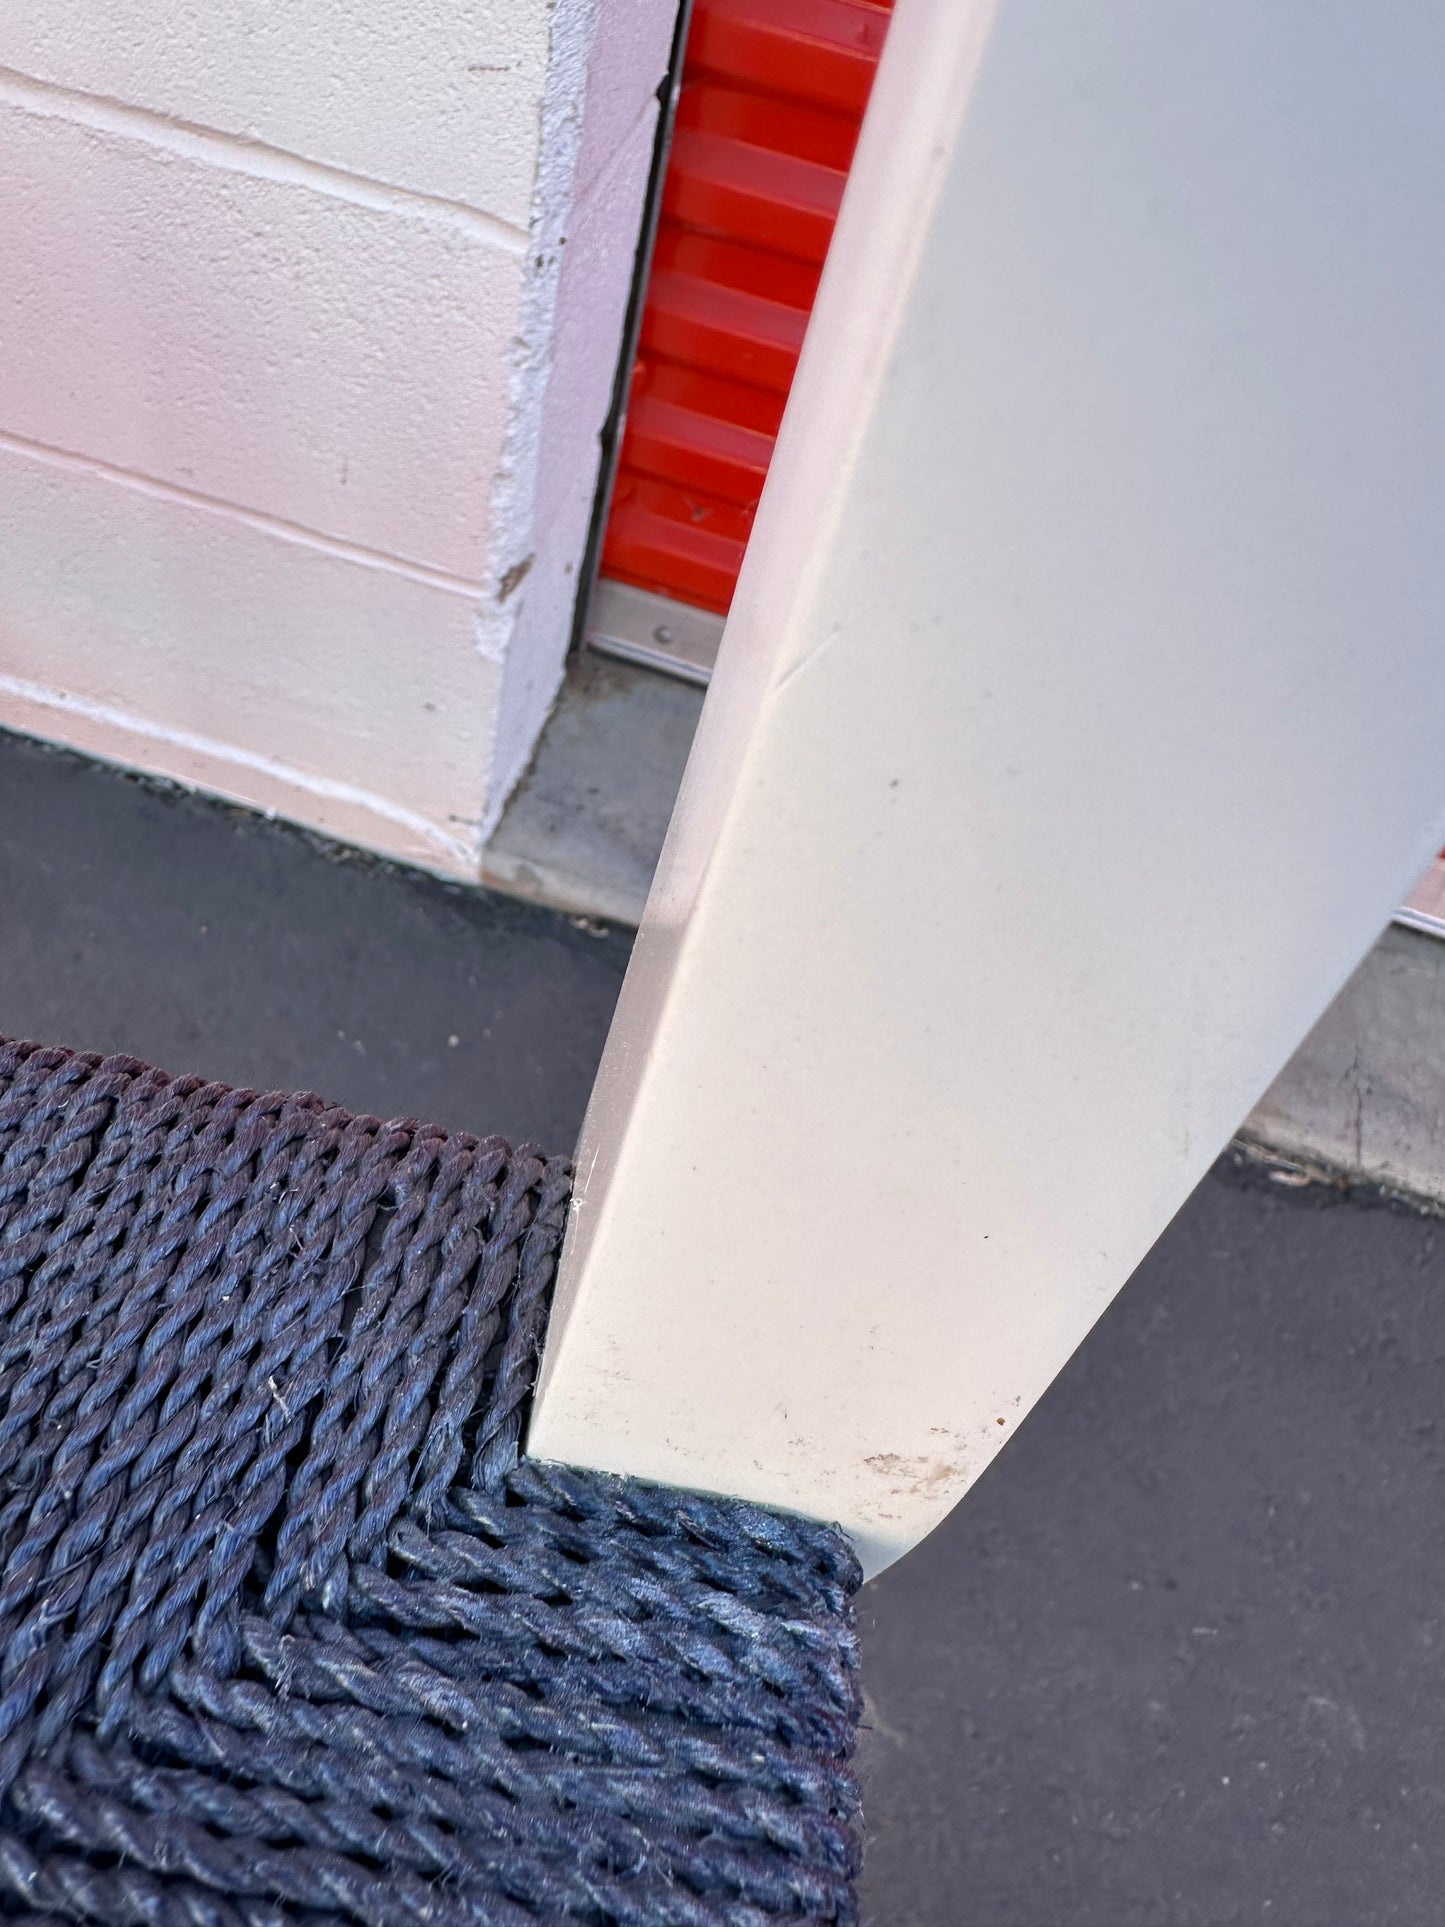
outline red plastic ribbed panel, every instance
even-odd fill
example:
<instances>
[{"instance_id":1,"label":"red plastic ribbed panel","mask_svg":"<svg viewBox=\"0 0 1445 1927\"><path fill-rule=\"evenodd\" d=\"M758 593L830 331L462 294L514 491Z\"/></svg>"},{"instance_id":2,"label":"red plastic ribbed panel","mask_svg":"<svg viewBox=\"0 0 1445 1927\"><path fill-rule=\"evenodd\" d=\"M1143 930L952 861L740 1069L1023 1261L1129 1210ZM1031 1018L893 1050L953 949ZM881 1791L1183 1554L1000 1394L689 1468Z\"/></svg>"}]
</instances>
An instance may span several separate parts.
<instances>
[{"instance_id":1,"label":"red plastic ribbed panel","mask_svg":"<svg viewBox=\"0 0 1445 1927\"><path fill-rule=\"evenodd\" d=\"M797 360L890 15L891 0L696 0L629 397L624 438L601 554L603 574L699 607L727 611Z\"/></svg>"}]
</instances>

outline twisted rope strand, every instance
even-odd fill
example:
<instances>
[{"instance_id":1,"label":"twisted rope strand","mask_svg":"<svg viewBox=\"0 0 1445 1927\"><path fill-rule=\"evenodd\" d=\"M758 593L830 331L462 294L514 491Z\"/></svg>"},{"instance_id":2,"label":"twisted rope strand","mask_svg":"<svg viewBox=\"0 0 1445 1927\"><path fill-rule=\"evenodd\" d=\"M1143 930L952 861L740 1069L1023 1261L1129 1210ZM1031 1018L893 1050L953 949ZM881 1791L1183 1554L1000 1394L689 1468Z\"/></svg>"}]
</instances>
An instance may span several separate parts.
<instances>
[{"instance_id":1,"label":"twisted rope strand","mask_svg":"<svg viewBox=\"0 0 1445 1927\"><path fill-rule=\"evenodd\" d=\"M569 1195L569 1167L534 1147L346 1113L315 1098L171 1078L138 1062L0 1041L0 1914L106 1927L765 1927L773 1921L856 1921L857 1797L849 1766L860 1702L850 1616L859 1573L847 1544L829 1528L746 1505L524 1462L518 1457Z\"/></svg>"}]
</instances>

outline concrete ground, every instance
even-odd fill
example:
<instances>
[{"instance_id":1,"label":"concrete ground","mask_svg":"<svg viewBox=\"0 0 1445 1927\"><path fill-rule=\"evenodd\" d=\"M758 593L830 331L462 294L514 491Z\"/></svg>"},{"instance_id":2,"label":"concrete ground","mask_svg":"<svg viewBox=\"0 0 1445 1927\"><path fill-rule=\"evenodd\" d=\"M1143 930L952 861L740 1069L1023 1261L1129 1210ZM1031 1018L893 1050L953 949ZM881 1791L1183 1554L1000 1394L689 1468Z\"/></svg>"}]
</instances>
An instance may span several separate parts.
<instances>
[{"instance_id":1,"label":"concrete ground","mask_svg":"<svg viewBox=\"0 0 1445 1927\"><path fill-rule=\"evenodd\" d=\"M164 790L0 732L0 1032L106 1051L124 1050L166 1067L264 1087L312 1088L348 1106L567 1147L574 1140L630 950L631 934L387 866L245 812Z\"/></svg>"},{"instance_id":2,"label":"concrete ground","mask_svg":"<svg viewBox=\"0 0 1445 1927\"><path fill-rule=\"evenodd\" d=\"M485 880L509 894L635 928L640 920L702 708L704 689L584 649L569 658L564 685L533 758L484 853Z\"/></svg>"},{"instance_id":3,"label":"concrete ground","mask_svg":"<svg viewBox=\"0 0 1445 1927\"><path fill-rule=\"evenodd\" d=\"M944 1529L863 1595L870 1845L865 1891L870 1927L1189 1927L1228 1922L1439 1927L1445 1909L1445 1431L1445 1321L1440 1222L1319 1184L1295 1189L1229 1160L1204 1184L1018 1437ZM240 1082L310 1086L352 1105L568 1144L575 1133L628 950L627 934L336 854L293 832L0 736L0 1031L135 1053Z\"/></svg>"},{"instance_id":4,"label":"concrete ground","mask_svg":"<svg viewBox=\"0 0 1445 1927\"><path fill-rule=\"evenodd\" d=\"M1316 1186L1294 1192L1228 1163L1206 1180L1028 1422L942 1530L864 1592L864 1675L872 1712L864 1749L872 1841L867 1883L874 1927L1197 1927L1252 1922L1318 1927L1436 1927L1445 1917L1445 1298L1441 1222Z\"/></svg>"}]
</instances>

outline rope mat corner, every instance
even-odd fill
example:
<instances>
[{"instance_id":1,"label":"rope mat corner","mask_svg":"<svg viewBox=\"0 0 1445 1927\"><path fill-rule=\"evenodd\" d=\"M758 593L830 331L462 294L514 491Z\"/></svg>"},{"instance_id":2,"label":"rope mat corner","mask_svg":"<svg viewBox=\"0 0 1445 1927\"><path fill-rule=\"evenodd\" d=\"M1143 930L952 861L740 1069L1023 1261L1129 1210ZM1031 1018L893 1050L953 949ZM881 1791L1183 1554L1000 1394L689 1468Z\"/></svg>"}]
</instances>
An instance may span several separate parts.
<instances>
[{"instance_id":1,"label":"rope mat corner","mask_svg":"<svg viewBox=\"0 0 1445 1927\"><path fill-rule=\"evenodd\" d=\"M855 1921L857 1793L849 1768L860 1702L851 1615L859 1568L835 1530L759 1508L518 1459L569 1188L569 1166L528 1147L343 1112L308 1094L257 1093L163 1074L138 1062L0 1041L0 1914L120 1927L533 1927L759 1927L776 1920Z\"/></svg>"}]
</instances>

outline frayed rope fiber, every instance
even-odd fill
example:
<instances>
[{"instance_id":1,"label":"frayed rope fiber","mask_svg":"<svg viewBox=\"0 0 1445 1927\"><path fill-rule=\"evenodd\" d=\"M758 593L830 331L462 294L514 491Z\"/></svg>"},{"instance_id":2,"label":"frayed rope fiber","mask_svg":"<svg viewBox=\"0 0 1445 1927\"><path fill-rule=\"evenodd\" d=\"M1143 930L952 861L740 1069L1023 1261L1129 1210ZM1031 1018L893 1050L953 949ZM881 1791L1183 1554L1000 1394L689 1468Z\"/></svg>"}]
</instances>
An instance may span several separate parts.
<instances>
[{"instance_id":1,"label":"frayed rope fiber","mask_svg":"<svg viewBox=\"0 0 1445 1927\"><path fill-rule=\"evenodd\" d=\"M560 1922L596 1927L758 1927L775 1920L855 1921L856 1795L849 1768L859 1704L851 1602L859 1572L844 1538L826 1527L746 1505L518 1460L568 1193L569 1167L528 1147L345 1113L310 1095L261 1094L163 1074L134 1061L0 1042L0 1914L128 1927L462 1927Z\"/></svg>"}]
</instances>

